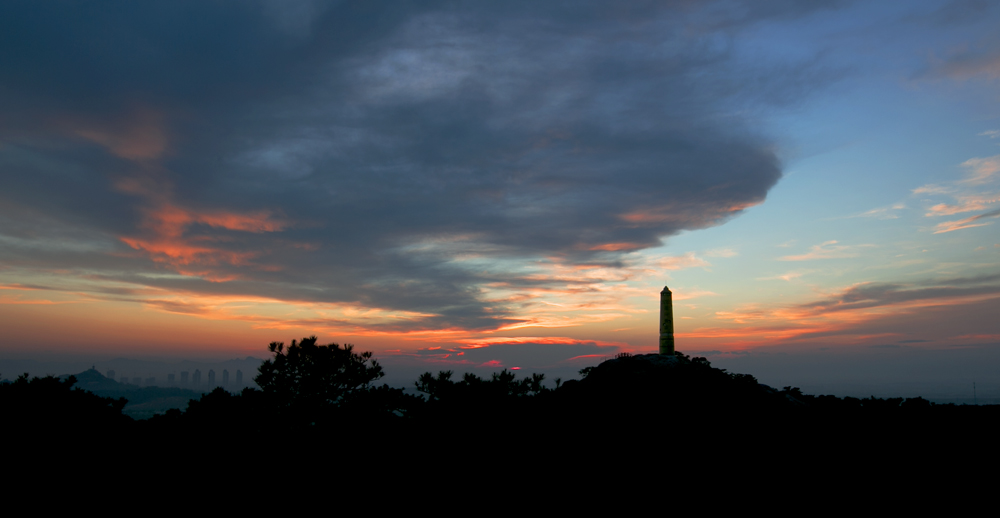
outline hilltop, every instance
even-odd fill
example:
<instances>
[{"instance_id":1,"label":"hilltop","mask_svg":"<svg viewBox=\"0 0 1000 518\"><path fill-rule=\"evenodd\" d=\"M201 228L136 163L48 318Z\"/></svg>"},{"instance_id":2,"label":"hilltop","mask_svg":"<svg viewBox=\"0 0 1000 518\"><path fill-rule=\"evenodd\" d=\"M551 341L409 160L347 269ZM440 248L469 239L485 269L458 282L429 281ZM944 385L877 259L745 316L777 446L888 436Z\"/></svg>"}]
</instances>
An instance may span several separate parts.
<instances>
[{"instance_id":1,"label":"hilltop","mask_svg":"<svg viewBox=\"0 0 1000 518\"><path fill-rule=\"evenodd\" d=\"M275 436L297 436L303 440L347 433L379 446L386 452L403 452L414 444L434 444L446 438L451 447L476 448L486 444L509 451L537 451L600 444L612 439L669 444L679 441L704 445L746 441L783 448L813 448L818 444L837 444L837 448L866 447L871 430L909 442L943 438L960 430L992 428L1000 418L1000 406L935 405L920 398L861 399L806 395L794 387L773 388L758 382L752 375L732 373L714 367L705 359L678 355L621 355L581 371L581 379L546 387L540 374L519 378L508 370L483 378L468 373L456 380L450 371L422 375L415 385L422 396L413 396L398 389L370 384L378 372L343 386L339 366L331 365L320 385L311 380L315 363L307 362L281 391L274 391L266 381L260 390L248 388L237 394L219 388L205 395L178 388L136 387L120 384L91 369L66 378L21 378L0 385L0 404L4 419L26 433L57 423L64 428L75 423L100 423L100 430L121 432L110 436L141 442L184 439L175 446L201 448L207 431L214 441L233 440L252 442ZM132 421L125 400L140 412L153 406L175 408L143 421ZM349 391L319 398L311 389L339 384ZM355 365L370 361L370 356L353 354Z\"/></svg>"}]
</instances>

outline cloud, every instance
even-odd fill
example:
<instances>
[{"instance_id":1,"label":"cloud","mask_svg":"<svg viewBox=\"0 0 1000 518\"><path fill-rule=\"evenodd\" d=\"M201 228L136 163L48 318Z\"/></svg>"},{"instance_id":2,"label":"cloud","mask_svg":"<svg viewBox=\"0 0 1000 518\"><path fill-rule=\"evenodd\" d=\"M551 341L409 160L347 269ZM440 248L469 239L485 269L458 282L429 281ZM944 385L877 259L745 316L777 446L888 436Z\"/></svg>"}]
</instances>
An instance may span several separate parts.
<instances>
[{"instance_id":1,"label":"cloud","mask_svg":"<svg viewBox=\"0 0 1000 518\"><path fill-rule=\"evenodd\" d=\"M944 194L948 193L953 192L953 189L947 187L935 185L927 185L920 187L913 190L913 194Z\"/></svg>"},{"instance_id":2,"label":"cloud","mask_svg":"<svg viewBox=\"0 0 1000 518\"><path fill-rule=\"evenodd\" d=\"M880 219L898 219L899 215L894 212L899 210L906 209L905 205L900 202L889 207L876 208L851 217L864 217Z\"/></svg>"},{"instance_id":3,"label":"cloud","mask_svg":"<svg viewBox=\"0 0 1000 518\"><path fill-rule=\"evenodd\" d=\"M721 248L707 251L705 254L708 257L717 257L726 258L738 256L738 252L732 249L728 248Z\"/></svg>"},{"instance_id":4,"label":"cloud","mask_svg":"<svg viewBox=\"0 0 1000 518\"><path fill-rule=\"evenodd\" d=\"M809 252L804 254L784 256L777 259L784 261L801 261L821 259L846 258L858 257L858 248L870 247L874 245L838 245L836 240L831 240L811 247Z\"/></svg>"},{"instance_id":5,"label":"cloud","mask_svg":"<svg viewBox=\"0 0 1000 518\"><path fill-rule=\"evenodd\" d=\"M929 75L936 76L943 76L963 80L981 76L992 78L1000 77L1000 54L993 48L973 49L958 52L946 58L932 61Z\"/></svg>"},{"instance_id":6,"label":"cloud","mask_svg":"<svg viewBox=\"0 0 1000 518\"><path fill-rule=\"evenodd\" d=\"M729 311L718 311L715 316L727 326L698 328L680 335L684 338L705 338L734 340L729 345L759 345L763 342L804 340L835 336L855 342L877 339L881 340L898 333L899 323L880 327L878 322L896 317L903 318L902 322L922 322L911 315L924 313L928 308L942 308L979 305L979 311L991 312L1000 298L1000 274L986 274L977 276L926 280L906 283L876 282L859 283L835 291L819 299L804 303L785 305L746 304ZM897 343L916 343L911 340L902 340Z\"/></svg>"},{"instance_id":7,"label":"cloud","mask_svg":"<svg viewBox=\"0 0 1000 518\"><path fill-rule=\"evenodd\" d=\"M1000 130L988 130L978 134L978 136L986 136L992 139L995 138L1000 138Z\"/></svg>"},{"instance_id":8,"label":"cloud","mask_svg":"<svg viewBox=\"0 0 1000 518\"><path fill-rule=\"evenodd\" d=\"M1000 155L994 155L994 156L982 158L972 158L961 164L964 167L970 170L970 177L963 181L966 183L978 184L987 182L994 175L1000 171Z\"/></svg>"},{"instance_id":9,"label":"cloud","mask_svg":"<svg viewBox=\"0 0 1000 518\"><path fill-rule=\"evenodd\" d=\"M111 153L123 159L136 160L153 160L163 155L168 145L168 139L164 126L164 115L160 112L142 107L138 107L123 115L122 120L109 121L65 121L68 131L107 148Z\"/></svg>"},{"instance_id":10,"label":"cloud","mask_svg":"<svg viewBox=\"0 0 1000 518\"><path fill-rule=\"evenodd\" d=\"M994 203L1000 202L1000 196L994 194L958 196L958 205L940 204L932 206L925 215L928 217L950 215L978 210L982 210Z\"/></svg>"},{"instance_id":11,"label":"cloud","mask_svg":"<svg viewBox=\"0 0 1000 518\"><path fill-rule=\"evenodd\" d=\"M782 175L775 147L733 108L795 101L828 79L813 64L747 62L725 45L715 45L756 24L792 20L834 3L746 2L738 9L651 3L624 10L611 1L564 5L528 2L415 3L389 0L363 3L244 3L228 5L201 2L119 3L106 10L72 2L54 10L31 2L0 5L0 83L2 87L0 133L0 236L18 247L0 246L0 263L34 275L96 276L137 287L294 304L326 304L421 317L402 319L397 331L493 330L521 325L553 326L583 320L538 313L540 290L598 293L612 279L552 278L546 267L624 269L629 252L659 246L669 235L719 225L762 202ZM586 322L624 315L604 298ZM67 235L81 244L70 253L57 248ZM187 306L155 302L164 311L188 311Z\"/></svg>"},{"instance_id":12,"label":"cloud","mask_svg":"<svg viewBox=\"0 0 1000 518\"><path fill-rule=\"evenodd\" d=\"M964 229L985 226L993 223L988 221L984 222L978 222L983 219L1000 216L1000 209L960 220L947 222L943 222L935 226L934 234L944 233Z\"/></svg>"},{"instance_id":13,"label":"cloud","mask_svg":"<svg viewBox=\"0 0 1000 518\"><path fill-rule=\"evenodd\" d=\"M708 267L712 265L705 260L696 256L693 252L688 252L680 256L670 256L659 259L655 263L658 268L669 270L678 270L697 267Z\"/></svg>"},{"instance_id":14,"label":"cloud","mask_svg":"<svg viewBox=\"0 0 1000 518\"><path fill-rule=\"evenodd\" d=\"M985 37L981 37L976 41L969 41L975 36L965 35L963 44L953 46L941 55L933 54L928 57L924 68L914 75L918 78L947 78L955 80L967 80L984 77L990 79L1000 77L1000 40L997 36L996 31L988 30ZM990 2L975 2L951 2L932 16L939 25L943 20L960 21L964 24L963 29L967 31L977 22L982 26L996 19L997 10L996 5ZM993 26L985 25L989 30Z\"/></svg>"},{"instance_id":15,"label":"cloud","mask_svg":"<svg viewBox=\"0 0 1000 518\"><path fill-rule=\"evenodd\" d=\"M808 273L812 273L812 270L806 270L804 271L793 271L783 274L770 277L763 277L757 280L783 280L787 282L797 279Z\"/></svg>"},{"instance_id":16,"label":"cloud","mask_svg":"<svg viewBox=\"0 0 1000 518\"><path fill-rule=\"evenodd\" d=\"M831 312L838 312L914 303L950 304L964 298L1000 297L1000 286L996 285L997 275L977 278L969 278L947 279L935 282L927 281L921 284L879 283L860 283L845 289L825 299L799 305L798 308L812 311Z\"/></svg>"},{"instance_id":17,"label":"cloud","mask_svg":"<svg viewBox=\"0 0 1000 518\"><path fill-rule=\"evenodd\" d=\"M1000 201L1000 196L993 192L976 192L980 185L990 183L1000 169L1000 155L989 157L972 158L962 163L961 166L969 170L969 176L965 179L954 182L954 187L927 186L914 190L914 194L922 193L933 194L950 194L956 203L939 203L931 206L925 214L926 217L948 216L962 213L989 209ZM938 223L933 229L933 234L938 234L988 225L992 222L980 220L997 216L998 211L995 210L959 220Z\"/></svg>"}]
</instances>

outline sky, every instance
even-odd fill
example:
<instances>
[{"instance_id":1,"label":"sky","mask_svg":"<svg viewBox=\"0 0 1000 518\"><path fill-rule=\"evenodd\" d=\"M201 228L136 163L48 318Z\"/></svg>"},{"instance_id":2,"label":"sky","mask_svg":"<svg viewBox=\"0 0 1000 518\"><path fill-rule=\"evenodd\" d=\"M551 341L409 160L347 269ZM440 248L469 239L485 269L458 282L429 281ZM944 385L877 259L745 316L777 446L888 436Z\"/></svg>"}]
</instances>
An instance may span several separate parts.
<instances>
[{"instance_id":1,"label":"sky","mask_svg":"<svg viewBox=\"0 0 1000 518\"><path fill-rule=\"evenodd\" d=\"M1000 4L987 1L598 1L286 1L3 2L0 14L0 358L120 357L193 358L265 357L267 343L311 336L372 351L388 369L403 372L515 369L568 374L621 352L656 352L659 291L666 285L673 291L677 349L771 382L835 390L892 383L1000 386Z\"/></svg>"}]
</instances>

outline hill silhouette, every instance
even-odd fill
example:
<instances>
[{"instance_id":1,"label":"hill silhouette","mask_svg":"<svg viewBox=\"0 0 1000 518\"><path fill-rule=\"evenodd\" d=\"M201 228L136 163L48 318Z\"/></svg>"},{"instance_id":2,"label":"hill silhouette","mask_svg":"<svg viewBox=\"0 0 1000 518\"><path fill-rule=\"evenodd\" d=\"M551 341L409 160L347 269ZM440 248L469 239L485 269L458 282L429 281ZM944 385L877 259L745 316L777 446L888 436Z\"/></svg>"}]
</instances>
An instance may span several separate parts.
<instances>
[{"instance_id":1,"label":"hill silhouette","mask_svg":"<svg viewBox=\"0 0 1000 518\"><path fill-rule=\"evenodd\" d=\"M261 368L280 386L261 378L263 390L250 388L232 394L220 388L204 395L182 389L124 386L91 369L63 379L22 377L0 384L0 412L25 441L37 441L41 431L85 429L104 438L140 447L144 444L170 444L174 451L217 448L235 441L248 445L281 437L296 437L298 441L328 441L330 437L354 437L379 446L380 455L423 455L424 460L434 456L425 446L445 442L452 448L475 449L488 445L499 453L545 455L584 449L617 440L663 445L717 445L741 442L784 452L824 448L824 455L876 448L871 431L892 438L896 448L910 448L919 443L954 439L968 430L987 430L1000 423L1000 406L935 405L921 398L844 398L807 395L791 386L779 390L760 383L752 375L731 373L711 366L707 359L682 355L621 355L581 371L581 379L547 385L542 374L519 378L513 372L503 371L484 378L469 373L457 378L451 371L423 374L414 384L422 396L405 395L401 390L373 384L382 372L370 355L353 353L349 347L319 346L309 339L295 349L300 359L271 362ZM121 412L134 400L150 402L174 397L175 408L136 422ZM341 462L372 453L342 445L337 451ZM311 372L313 354L328 357L320 371ZM703 450L682 449L688 457ZM655 455L678 455L676 448Z\"/></svg>"},{"instance_id":2,"label":"hill silhouette","mask_svg":"<svg viewBox=\"0 0 1000 518\"><path fill-rule=\"evenodd\" d=\"M5 434L23 441L49 440L54 436L72 431L79 436L113 434L130 425L131 420L120 412L126 404L126 400L98 396L91 392L74 388L77 379L72 375L63 380L52 376L30 378L25 374L12 381L0 382L0 402Z\"/></svg>"}]
</instances>

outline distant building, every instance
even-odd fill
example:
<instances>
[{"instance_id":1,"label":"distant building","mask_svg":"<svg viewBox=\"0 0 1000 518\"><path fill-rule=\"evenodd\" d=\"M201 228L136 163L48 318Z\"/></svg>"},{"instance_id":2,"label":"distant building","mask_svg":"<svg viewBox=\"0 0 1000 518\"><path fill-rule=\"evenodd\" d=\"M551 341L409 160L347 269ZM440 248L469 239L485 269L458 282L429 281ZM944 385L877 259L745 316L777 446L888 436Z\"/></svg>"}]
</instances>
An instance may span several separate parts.
<instances>
[{"instance_id":1,"label":"distant building","mask_svg":"<svg viewBox=\"0 0 1000 518\"><path fill-rule=\"evenodd\" d=\"M243 382L243 374L241 370L237 370L236 373L236 383L238 386L242 386Z\"/></svg>"},{"instance_id":2,"label":"distant building","mask_svg":"<svg viewBox=\"0 0 1000 518\"><path fill-rule=\"evenodd\" d=\"M132 380L132 384L137 385L141 385L142 379L141 377L133 377Z\"/></svg>"},{"instance_id":3,"label":"distant building","mask_svg":"<svg viewBox=\"0 0 1000 518\"><path fill-rule=\"evenodd\" d=\"M181 381L183 384L187 384L189 379L189 373L186 371L182 371L181 374Z\"/></svg>"},{"instance_id":4,"label":"distant building","mask_svg":"<svg viewBox=\"0 0 1000 518\"><path fill-rule=\"evenodd\" d=\"M115 379L115 374L117 373L113 370L109 370L108 369L106 378L113 380Z\"/></svg>"},{"instance_id":5,"label":"distant building","mask_svg":"<svg viewBox=\"0 0 1000 518\"><path fill-rule=\"evenodd\" d=\"M208 372L208 382L209 386L214 387L215 385L215 371L211 369Z\"/></svg>"},{"instance_id":6,"label":"distant building","mask_svg":"<svg viewBox=\"0 0 1000 518\"><path fill-rule=\"evenodd\" d=\"M123 384L127 384L128 382L128 377L126 376L121 376L119 382Z\"/></svg>"},{"instance_id":7,"label":"distant building","mask_svg":"<svg viewBox=\"0 0 1000 518\"><path fill-rule=\"evenodd\" d=\"M154 377L147 377L145 380L145 385L148 386L155 386L156 384L156 378Z\"/></svg>"},{"instance_id":8,"label":"distant building","mask_svg":"<svg viewBox=\"0 0 1000 518\"><path fill-rule=\"evenodd\" d=\"M222 382L223 386L227 386L229 382L229 374L228 370L224 369L222 373Z\"/></svg>"},{"instance_id":9,"label":"distant building","mask_svg":"<svg viewBox=\"0 0 1000 518\"><path fill-rule=\"evenodd\" d=\"M200 385L201 379L201 372L199 369L195 369L192 378L192 382L196 385Z\"/></svg>"},{"instance_id":10,"label":"distant building","mask_svg":"<svg viewBox=\"0 0 1000 518\"><path fill-rule=\"evenodd\" d=\"M175 382L175 374L171 373L167 375L167 378L168 384L173 385Z\"/></svg>"}]
</instances>

